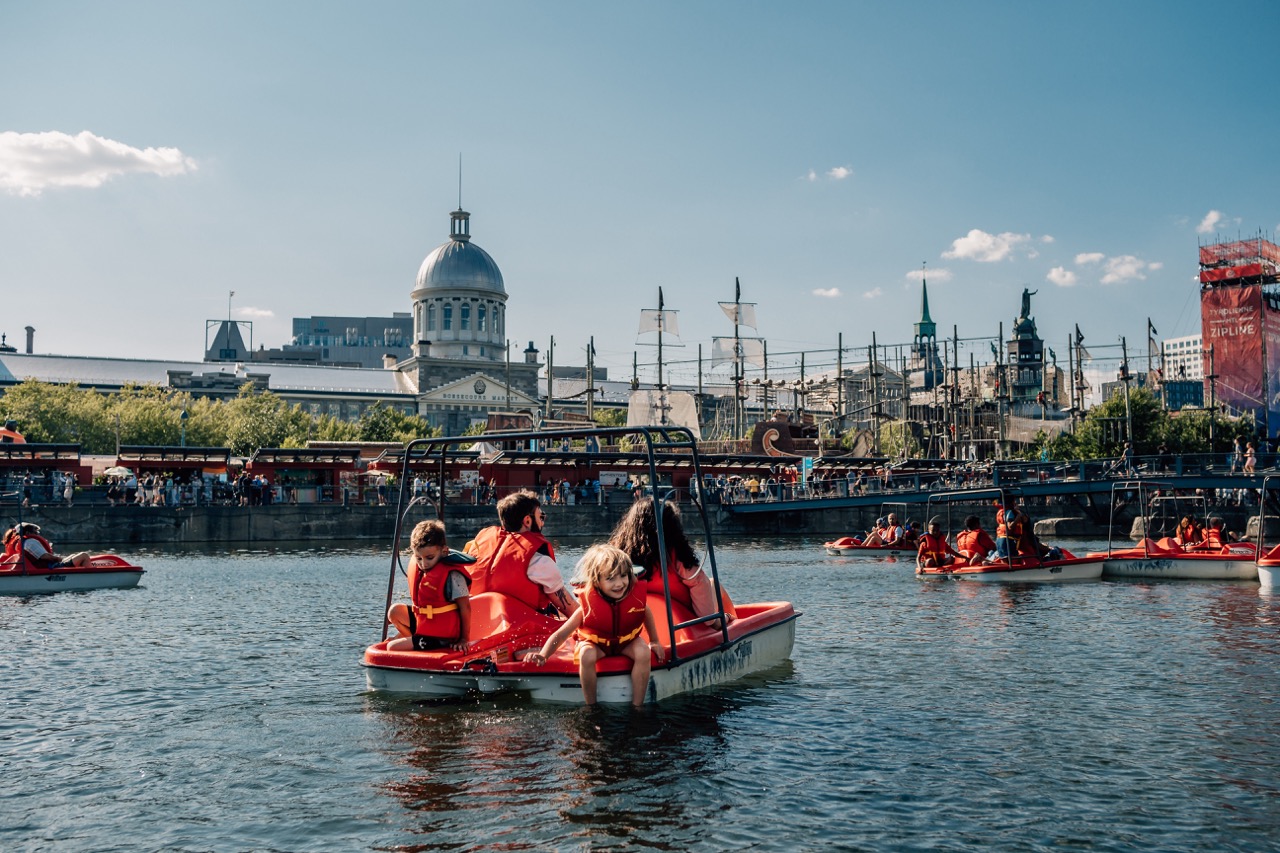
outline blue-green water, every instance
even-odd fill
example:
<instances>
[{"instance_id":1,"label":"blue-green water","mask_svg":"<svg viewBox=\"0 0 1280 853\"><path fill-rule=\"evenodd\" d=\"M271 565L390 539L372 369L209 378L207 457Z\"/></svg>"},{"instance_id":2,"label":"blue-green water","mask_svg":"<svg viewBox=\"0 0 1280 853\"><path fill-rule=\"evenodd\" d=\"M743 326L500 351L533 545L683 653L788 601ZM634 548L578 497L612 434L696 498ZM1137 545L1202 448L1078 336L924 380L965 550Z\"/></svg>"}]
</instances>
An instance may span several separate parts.
<instances>
[{"instance_id":1,"label":"blue-green water","mask_svg":"<svg viewBox=\"0 0 1280 853\"><path fill-rule=\"evenodd\" d=\"M669 850L1280 850L1279 599L1260 594L1257 583L1086 583L1010 587L914 578L909 563L826 557L817 540L762 540L717 548L725 584L737 600L790 599L802 612L792 664L729 689L636 711L537 705L512 699L438 706L367 695L358 661L363 646L377 638L389 559L379 550L139 555L148 572L140 589L0 600L0 768L0 851L243 851L650 849Z\"/></svg>"}]
</instances>

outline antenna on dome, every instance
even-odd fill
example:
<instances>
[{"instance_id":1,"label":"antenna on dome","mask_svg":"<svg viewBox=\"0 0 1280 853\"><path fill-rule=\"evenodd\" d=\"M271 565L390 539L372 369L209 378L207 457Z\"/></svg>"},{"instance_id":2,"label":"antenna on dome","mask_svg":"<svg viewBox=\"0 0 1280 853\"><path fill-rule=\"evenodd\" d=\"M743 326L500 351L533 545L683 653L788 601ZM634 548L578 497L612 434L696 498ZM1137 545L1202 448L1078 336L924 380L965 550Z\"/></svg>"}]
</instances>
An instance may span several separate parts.
<instances>
[{"instance_id":1,"label":"antenna on dome","mask_svg":"<svg viewBox=\"0 0 1280 853\"><path fill-rule=\"evenodd\" d=\"M462 210L462 154L460 151L459 156L459 167L458 190L458 209Z\"/></svg>"}]
</instances>

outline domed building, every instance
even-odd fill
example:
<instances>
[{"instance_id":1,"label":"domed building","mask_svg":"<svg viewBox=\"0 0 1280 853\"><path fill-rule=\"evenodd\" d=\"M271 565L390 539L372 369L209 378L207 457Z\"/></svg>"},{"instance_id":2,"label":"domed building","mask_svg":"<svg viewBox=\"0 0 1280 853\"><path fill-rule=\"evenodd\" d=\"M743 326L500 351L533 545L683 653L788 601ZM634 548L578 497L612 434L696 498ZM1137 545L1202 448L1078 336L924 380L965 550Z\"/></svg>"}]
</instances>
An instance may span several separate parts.
<instances>
[{"instance_id":1,"label":"domed building","mask_svg":"<svg viewBox=\"0 0 1280 853\"><path fill-rule=\"evenodd\" d=\"M508 297L501 271L491 256L470 239L470 213L460 209L451 212L450 240L430 252L420 267L412 294L414 340L411 357L396 365L417 388L418 413L449 434L461 434L476 420L483 420L491 410L538 409L538 352L530 342L518 364L509 360L506 332L506 304Z\"/></svg>"}]
</instances>

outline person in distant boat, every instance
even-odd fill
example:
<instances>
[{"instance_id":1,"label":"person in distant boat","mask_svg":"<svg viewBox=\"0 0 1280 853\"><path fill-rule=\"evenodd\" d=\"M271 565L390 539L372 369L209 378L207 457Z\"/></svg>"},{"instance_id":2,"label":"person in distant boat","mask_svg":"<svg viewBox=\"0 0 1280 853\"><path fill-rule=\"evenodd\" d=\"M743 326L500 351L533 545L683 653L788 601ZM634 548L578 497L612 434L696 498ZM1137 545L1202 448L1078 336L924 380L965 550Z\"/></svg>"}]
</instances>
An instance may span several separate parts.
<instances>
[{"instance_id":1,"label":"person in distant boat","mask_svg":"<svg viewBox=\"0 0 1280 853\"><path fill-rule=\"evenodd\" d=\"M865 545L888 546L898 544L903 537L904 532L895 513L890 513L887 518L884 527L878 529L870 535L864 543Z\"/></svg>"},{"instance_id":2,"label":"person in distant boat","mask_svg":"<svg viewBox=\"0 0 1280 853\"><path fill-rule=\"evenodd\" d=\"M570 616L579 606L571 590L566 586L554 558L554 550L542 533L546 517L537 494L521 489L502 498L496 507L501 525L484 528L464 549L477 560L469 569L473 581L472 594L499 592L523 602L535 610L553 616L557 611L565 617Z\"/></svg>"},{"instance_id":3,"label":"person in distant boat","mask_svg":"<svg viewBox=\"0 0 1280 853\"><path fill-rule=\"evenodd\" d=\"M1204 537L1200 547L1210 552L1225 550L1235 539L1225 528L1225 521L1220 517L1216 516L1209 518L1206 526L1203 531Z\"/></svg>"},{"instance_id":4,"label":"person in distant boat","mask_svg":"<svg viewBox=\"0 0 1280 853\"><path fill-rule=\"evenodd\" d=\"M666 650L658 639L653 615L647 605L646 587L635 579L631 557L609 544L592 546L581 559L578 568L586 583L582 604L559 629L548 638L539 651L526 655L525 660L539 666L576 631L579 641L575 652L585 703L593 706L597 697L597 662L608 655L624 655L632 660L631 680L633 705L639 706L643 704L651 670L651 652L661 664L666 658ZM647 633L649 643L641 635L642 629Z\"/></svg>"},{"instance_id":5,"label":"person in distant boat","mask_svg":"<svg viewBox=\"0 0 1280 853\"><path fill-rule=\"evenodd\" d=\"M960 554L971 562L977 562L985 559L996 550L996 543L986 531L982 529L980 520L977 515L970 515L965 520L965 529L956 536L956 547Z\"/></svg>"},{"instance_id":6,"label":"person in distant boat","mask_svg":"<svg viewBox=\"0 0 1280 853\"><path fill-rule=\"evenodd\" d=\"M1029 517L1017 507L1012 499L1008 498L1005 503L998 508L996 515L996 552L998 557L1008 559L1016 555L1033 556L1038 552L1035 546Z\"/></svg>"},{"instance_id":7,"label":"person in distant boat","mask_svg":"<svg viewBox=\"0 0 1280 853\"><path fill-rule=\"evenodd\" d=\"M934 568L948 566L964 555L952 548L941 530L941 523L939 517L934 517L929 520L927 532L921 535L917 555L917 568Z\"/></svg>"},{"instance_id":8,"label":"person in distant boat","mask_svg":"<svg viewBox=\"0 0 1280 853\"><path fill-rule=\"evenodd\" d=\"M697 617L709 616L720 612L714 583L708 573L702 569L699 559L683 528L679 510L673 502L665 501L662 510L662 535L667 552L666 563L671 600L682 604ZM638 579L650 595L665 596L661 570L656 513L653 499L644 499L634 503L616 526L607 543L627 553L633 564L641 569ZM730 623L736 618L736 612L727 592L720 588L724 611ZM719 627L718 620L712 626Z\"/></svg>"},{"instance_id":9,"label":"person in distant boat","mask_svg":"<svg viewBox=\"0 0 1280 853\"><path fill-rule=\"evenodd\" d=\"M13 557L21 552L30 563L40 568L84 567L89 563L91 555L87 552L79 552L65 557L57 554L49 540L41 535L39 526L29 522L24 522L6 531L3 537L5 558Z\"/></svg>"},{"instance_id":10,"label":"person in distant boat","mask_svg":"<svg viewBox=\"0 0 1280 853\"><path fill-rule=\"evenodd\" d=\"M437 520L426 520L415 526L410 538L412 555L407 574L411 603L394 603L386 615L389 622L401 635L388 642L388 649L409 649L427 651L449 648L464 652L469 645L470 607L469 591L471 580L465 568L466 556L450 551L447 545L444 524Z\"/></svg>"},{"instance_id":11,"label":"person in distant boat","mask_svg":"<svg viewBox=\"0 0 1280 853\"><path fill-rule=\"evenodd\" d=\"M1185 549L1197 546L1202 543L1204 537L1202 529L1192 516L1185 516L1179 521L1174 540Z\"/></svg>"}]
</instances>

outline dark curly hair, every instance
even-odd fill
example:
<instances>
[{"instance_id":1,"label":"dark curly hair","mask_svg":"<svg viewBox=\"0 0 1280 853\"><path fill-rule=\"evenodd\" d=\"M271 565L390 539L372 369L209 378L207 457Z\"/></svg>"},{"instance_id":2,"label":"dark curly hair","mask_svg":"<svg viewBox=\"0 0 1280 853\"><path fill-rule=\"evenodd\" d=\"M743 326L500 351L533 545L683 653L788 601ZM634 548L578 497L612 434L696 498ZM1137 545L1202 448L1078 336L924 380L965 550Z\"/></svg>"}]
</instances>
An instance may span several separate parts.
<instances>
[{"instance_id":1,"label":"dark curly hair","mask_svg":"<svg viewBox=\"0 0 1280 853\"><path fill-rule=\"evenodd\" d=\"M643 498L636 501L618 523L609 540L609 544L627 553L633 563L643 569L642 578L647 579L657 573L660 557L653 499ZM676 559L688 568L698 567L700 562L683 529L678 506L668 501L663 503L663 537L669 553L674 553Z\"/></svg>"}]
</instances>

